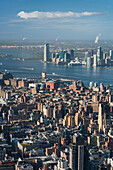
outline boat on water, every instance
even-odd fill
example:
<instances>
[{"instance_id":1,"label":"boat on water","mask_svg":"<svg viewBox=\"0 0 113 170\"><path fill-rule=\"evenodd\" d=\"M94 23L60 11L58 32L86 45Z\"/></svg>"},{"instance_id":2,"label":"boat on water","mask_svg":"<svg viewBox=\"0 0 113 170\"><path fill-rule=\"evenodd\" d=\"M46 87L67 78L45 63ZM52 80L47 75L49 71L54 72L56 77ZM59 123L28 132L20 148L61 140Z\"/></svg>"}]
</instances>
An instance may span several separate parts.
<instances>
[{"instance_id":1,"label":"boat on water","mask_svg":"<svg viewBox=\"0 0 113 170\"><path fill-rule=\"evenodd\" d=\"M25 61L24 60L23 58L17 58L17 60Z\"/></svg>"},{"instance_id":2,"label":"boat on water","mask_svg":"<svg viewBox=\"0 0 113 170\"><path fill-rule=\"evenodd\" d=\"M71 61L69 64L68 62L68 66L75 66L82 65L80 61L76 61L75 60Z\"/></svg>"},{"instance_id":3,"label":"boat on water","mask_svg":"<svg viewBox=\"0 0 113 170\"><path fill-rule=\"evenodd\" d=\"M34 70L34 68L25 68L23 69L30 70Z\"/></svg>"},{"instance_id":4,"label":"boat on water","mask_svg":"<svg viewBox=\"0 0 113 170\"><path fill-rule=\"evenodd\" d=\"M55 75L55 73L51 73L54 75Z\"/></svg>"}]
</instances>

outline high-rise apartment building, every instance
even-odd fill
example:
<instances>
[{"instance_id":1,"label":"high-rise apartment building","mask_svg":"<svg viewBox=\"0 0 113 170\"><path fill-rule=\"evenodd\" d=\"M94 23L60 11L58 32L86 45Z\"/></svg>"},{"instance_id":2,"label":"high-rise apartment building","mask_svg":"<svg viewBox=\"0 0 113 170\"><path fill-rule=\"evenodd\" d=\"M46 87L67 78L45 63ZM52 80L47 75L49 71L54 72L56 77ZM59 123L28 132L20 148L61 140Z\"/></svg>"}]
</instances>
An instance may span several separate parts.
<instances>
[{"instance_id":1,"label":"high-rise apartment building","mask_svg":"<svg viewBox=\"0 0 113 170\"><path fill-rule=\"evenodd\" d=\"M50 61L49 60L49 44L45 44L44 47L44 62Z\"/></svg>"}]
</instances>

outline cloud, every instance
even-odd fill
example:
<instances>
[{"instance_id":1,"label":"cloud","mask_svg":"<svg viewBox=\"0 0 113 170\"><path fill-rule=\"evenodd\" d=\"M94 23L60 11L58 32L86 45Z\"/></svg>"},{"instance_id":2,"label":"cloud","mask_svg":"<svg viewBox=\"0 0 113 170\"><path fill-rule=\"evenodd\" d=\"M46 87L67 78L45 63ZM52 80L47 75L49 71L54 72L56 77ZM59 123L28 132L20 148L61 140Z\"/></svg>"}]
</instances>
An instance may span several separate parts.
<instances>
[{"instance_id":1,"label":"cloud","mask_svg":"<svg viewBox=\"0 0 113 170\"><path fill-rule=\"evenodd\" d=\"M24 19L36 19L45 18L49 19L62 18L76 18L84 16L87 16L98 15L102 13L96 12L87 12L75 13L70 11L68 12L58 12L60 11L54 12L42 12L36 11L28 13L23 11L22 11L18 13L17 16Z\"/></svg>"}]
</instances>

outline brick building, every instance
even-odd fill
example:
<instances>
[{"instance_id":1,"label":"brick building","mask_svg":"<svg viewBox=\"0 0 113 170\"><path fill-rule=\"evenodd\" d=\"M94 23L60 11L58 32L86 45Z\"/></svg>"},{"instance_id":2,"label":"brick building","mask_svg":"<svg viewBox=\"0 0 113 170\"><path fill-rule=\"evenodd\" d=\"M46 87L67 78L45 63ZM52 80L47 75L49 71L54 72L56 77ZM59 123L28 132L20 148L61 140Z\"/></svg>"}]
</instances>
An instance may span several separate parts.
<instances>
[{"instance_id":1,"label":"brick building","mask_svg":"<svg viewBox=\"0 0 113 170\"><path fill-rule=\"evenodd\" d=\"M58 81L54 81L50 80L52 81L47 81L46 84L46 88L49 89L57 89L59 86L59 82Z\"/></svg>"}]
</instances>

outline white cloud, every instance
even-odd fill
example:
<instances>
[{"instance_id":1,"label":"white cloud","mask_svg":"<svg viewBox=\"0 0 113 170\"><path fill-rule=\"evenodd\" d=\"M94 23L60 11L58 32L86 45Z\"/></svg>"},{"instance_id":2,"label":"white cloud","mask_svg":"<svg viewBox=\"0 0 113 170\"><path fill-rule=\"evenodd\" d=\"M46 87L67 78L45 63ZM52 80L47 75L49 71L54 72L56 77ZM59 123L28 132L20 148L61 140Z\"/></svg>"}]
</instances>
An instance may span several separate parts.
<instances>
[{"instance_id":1,"label":"white cloud","mask_svg":"<svg viewBox=\"0 0 113 170\"><path fill-rule=\"evenodd\" d=\"M98 12L87 12L75 13L70 11L68 12L58 12L60 11L56 12L42 12L36 11L28 13L23 11L22 11L18 13L17 16L24 19L34 19L32 18L36 19L45 18L51 19L58 18L75 18L85 16L89 16L102 14Z\"/></svg>"}]
</instances>

